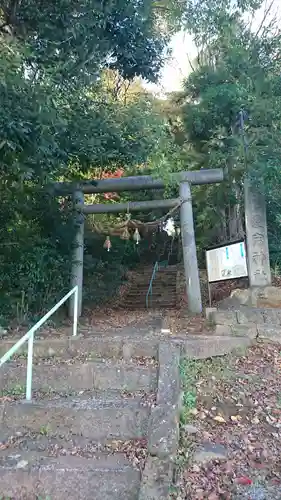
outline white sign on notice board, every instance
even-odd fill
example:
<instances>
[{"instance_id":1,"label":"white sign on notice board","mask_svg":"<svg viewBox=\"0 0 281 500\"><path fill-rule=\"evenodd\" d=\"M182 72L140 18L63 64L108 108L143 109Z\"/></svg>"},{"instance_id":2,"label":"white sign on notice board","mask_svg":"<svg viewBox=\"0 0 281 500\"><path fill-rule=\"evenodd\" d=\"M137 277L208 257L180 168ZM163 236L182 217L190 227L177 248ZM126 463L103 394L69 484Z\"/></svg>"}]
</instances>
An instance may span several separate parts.
<instances>
[{"instance_id":1,"label":"white sign on notice board","mask_svg":"<svg viewBox=\"0 0 281 500\"><path fill-rule=\"evenodd\" d=\"M206 255L208 278L209 283L231 279L235 279L248 276L245 242L240 242L236 243L231 243L227 245L211 249L206 251Z\"/></svg>"}]
</instances>

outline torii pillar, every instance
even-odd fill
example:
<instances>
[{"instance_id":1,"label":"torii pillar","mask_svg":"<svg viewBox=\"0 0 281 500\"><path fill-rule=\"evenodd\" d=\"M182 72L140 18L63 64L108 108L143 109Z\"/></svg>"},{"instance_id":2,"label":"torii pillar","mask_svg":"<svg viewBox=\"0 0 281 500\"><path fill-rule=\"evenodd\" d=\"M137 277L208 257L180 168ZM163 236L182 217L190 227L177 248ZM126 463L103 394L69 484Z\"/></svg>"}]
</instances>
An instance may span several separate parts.
<instances>
[{"instance_id":1,"label":"torii pillar","mask_svg":"<svg viewBox=\"0 0 281 500\"><path fill-rule=\"evenodd\" d=\"M82 190L78 190L73 193L73 205L75 208L74 220L76 228L75 239L74 244L71 274L71 287L73 288L78 284L78 317L80 317L82 313L82 292L83 284L84 250L84 224L85 216L83 212L84 202L84 195ZM69 304L69 313L71 317L73 315L74 307L74 297L72 294Z\"/></svg>"},{"instance_id":2,"label":"torii pillar","mask_svg":"<svg viewBox=\"0 0 281 500\"><path fill-rule=\"evenodd\" d=\"M196 243L194 228L192 202L190 184L187 182L180 182L180 197L182 202L180 211L181 231L184 267L186 287L188 311L192 314L198 314L202 313L202 303L199 271L197 258Z\"/></svg>"}]
</instances>

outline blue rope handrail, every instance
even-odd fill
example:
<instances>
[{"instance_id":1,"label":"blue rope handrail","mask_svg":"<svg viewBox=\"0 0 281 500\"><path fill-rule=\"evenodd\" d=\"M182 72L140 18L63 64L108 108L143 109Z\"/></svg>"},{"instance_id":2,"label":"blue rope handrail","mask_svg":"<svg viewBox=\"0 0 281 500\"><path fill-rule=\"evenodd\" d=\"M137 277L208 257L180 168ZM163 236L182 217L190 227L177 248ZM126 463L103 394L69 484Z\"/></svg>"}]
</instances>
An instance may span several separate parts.
<instances>
[{"instance_id":1,"label":"blue rope handrail","mask_svg":"<svg viewBox=\"0 0 281 500\"><path fill-rule=\"evenodd\" d=\"M155 278L156 274L159 269L159 265L158 261L156 261L154 266L152 274L149 285L148 290L146 296L146 306L148 309L149 305L149 297L150 295L152 299L152 288L153 282Z\"/></svg>"}]
</instances>

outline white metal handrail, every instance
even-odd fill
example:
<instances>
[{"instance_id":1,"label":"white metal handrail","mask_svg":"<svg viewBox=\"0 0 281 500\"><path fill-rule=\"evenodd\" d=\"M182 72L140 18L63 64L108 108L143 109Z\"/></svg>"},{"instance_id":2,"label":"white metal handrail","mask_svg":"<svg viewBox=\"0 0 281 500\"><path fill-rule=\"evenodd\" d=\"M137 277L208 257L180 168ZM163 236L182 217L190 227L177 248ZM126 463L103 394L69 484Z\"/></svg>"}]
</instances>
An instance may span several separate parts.
<instances>
[{"instance_id":1,"label":"white metal handrail","mask_svg":"<svg viewBox=\"0 0 281 500\"><path fill-rule=\"evenodd\" d=\"M33 351L34 335L37 330L58 310L60 306L64 303L74 294L73 321L73 336L77 336L78 316L78 287L77 285L69 292L47 313L15 344L11 348L4 356L0 358L0 368L6 363L27 340L28 342L27 372L26 381L26 400L31 402L32 396L32 381L33 359Z\"/></svg>"}]
</instances>

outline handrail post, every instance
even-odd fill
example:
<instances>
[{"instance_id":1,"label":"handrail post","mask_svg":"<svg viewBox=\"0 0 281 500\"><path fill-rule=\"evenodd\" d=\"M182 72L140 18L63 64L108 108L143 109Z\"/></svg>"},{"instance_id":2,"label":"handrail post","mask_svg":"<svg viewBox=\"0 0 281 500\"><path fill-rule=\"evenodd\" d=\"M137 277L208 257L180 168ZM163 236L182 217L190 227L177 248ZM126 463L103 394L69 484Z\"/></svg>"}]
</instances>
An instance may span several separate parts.
<instances>
[{"instance_id":1,"label":"handrail post","mask_svg":"<svg viewBox=\"0 0 281 500\"><path fill-rule=\"evenodd\" d=\"M34 331L30 336L28 340L28 350L27 367L26 388L26 399L27 401L31 401L32 397L32 380L33 360L33 349L34 335Z\"/></svg>"},{"instance_id":2,"label":"handrail post","mask_svg":"<svg viewBox=\"0 0 281 500\"><path fill-rule=\"evenodd\" d=\"M27 370L26 377L26 400L31 402L32 396L32 382L33 360L33 352L34 336L36 331L51 317L53 313L57 311L60 306L65 303L66 300L70 298L74 295L73 300L73 336L77 336L78 324L79 302L79 288L77 284L71 291L67 294L46 314L19 340L16 342L4 356L0 357L0 368L4 365L27 340L28 344Z\"/></svg>"},{"instance_id":3,"label":"handrail post","mask_svg":"<svg viewBox=\"0 0 281 500\"><path fill-rule=\"evenodd\" d=\"M77 336L78 315L78 305L79 293L79 289L77 285L74 294L74 298L73 317L73 336Z\"/></svg>"}]
</instances>

